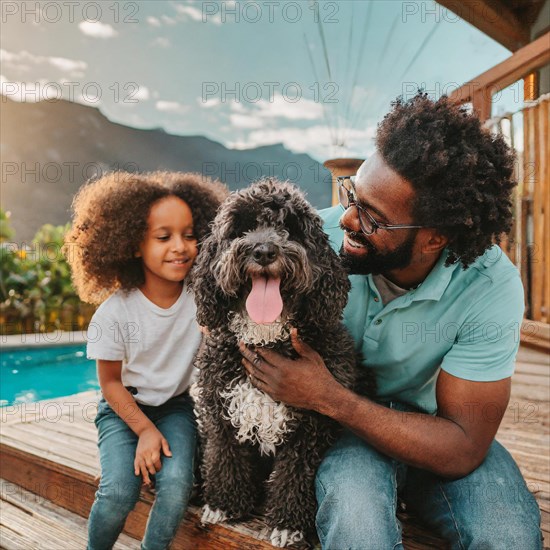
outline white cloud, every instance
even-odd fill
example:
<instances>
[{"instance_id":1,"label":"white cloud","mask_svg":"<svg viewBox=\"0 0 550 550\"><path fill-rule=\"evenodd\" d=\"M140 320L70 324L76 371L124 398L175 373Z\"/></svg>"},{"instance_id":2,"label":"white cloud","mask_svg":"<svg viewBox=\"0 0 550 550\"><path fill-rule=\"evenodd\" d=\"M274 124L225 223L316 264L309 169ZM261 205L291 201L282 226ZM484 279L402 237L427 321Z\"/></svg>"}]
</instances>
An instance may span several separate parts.
<instances>
[{"instance_id":1,"label":"white cloud","mask_svg":"<svg viewBox=\"0 0 550 550\"><path fill-rule=\"evenodd\" d=\"M233 142L232 146L240 149L282 143L288 148L297 152L304 152L321 147L325 149L330 145L330 135L328 129L324 126L317 125L304 129L292 127L280 128L266 128L249 132L247 139Z\"/></svg>"},{"instance_id":2,"label":"white cloud","mask_svg":"<svg viewBox=\"0 0 550 550\"><path fill-rule=\"evenodd\" d=\"M146 18L146 22L150 25L156 27L161 27L161 23L159 19L153 16L149 16Z\"/></svg>"},{"instance_id":3,"label":"white cloud","mask_svg":"<svg viewBox=\"0 0 550 550\"><path fill-rule=\"evenodd\" d=\"M318 159L325 160L336 155L343 156L342 148L337 151L331 143L331 136L328 128L323 125L315 125L307 128L288 127L282 128L268 128L253 130L248 134L247 138L231 142L227 145L239 149L243 149L282 143L288 149L297 153L307 153ZM348 146L344 154L365 158L374 151L374 143L373 138L377 128L373 126L363 130L350 130L347 141Z\"/></svg>"},{"instance_id":4,"label":"white cloud","mask_svg":"<svg viewBox=\"0 0 550 550\"><path fill-rule=\"evenodd\" d=\"M0 62L4 63L7 62L11 62L17 60L17 54L8 51L3 49L0 49ZM20 52L23 53L27 53L25 52Z\"/></svg>"},{"instance_id":5,"label":"white cloud","mask_svg":"<svg viewBox=\"0 0 550 550\"><path fill-rule=\"evenodd\" d=\"M231 11L235 10L236 4L235 0L225 0L223 6L216 11L215 13L205 12L194 5L189 3L185 5L177 3L172 5L177 13L177 20L181 22L196 21L194 22L212 23L216 25L222 25L221 10L232 12Z\"/></svg>"},{"instance_id":6,"label":"white cloud","mask_svg":"<svg viewBox=\"0 0 550 550\"><path fill-rule=\"evenodd\" d=\"M270 101L267 99L260 99L256 102L244 104L242 102L230 101L230 108L232 112L264 119L284 119L296 121L301 120L321 121L323 118L323 107L321 103L301 97L296 101L290 101L295 98L290 92L285 96L279 93L274 93ZM254 90L249 90L247 93L252 97Z\"/></svg>"},{"instance_id":7,"label":"white cloud","mask_svg":"<svg viewBox=\"0 0 550 550\"><path fill-rule=\"evenodd\" d=\"M231 110L235 112L241 113L245 113L247 112L245 108L241 102L233 101L231 101L230 106Z\"/></svg>"},{"instance_id":8,"label":"white cloud","mask_svg":"<svg viewBox=\"0 0 550 550\"><path fill-rule=\"evenodd\" d=\"M157 46L163 48L167 48L171 45L169 39L168 39L164 37L158 37L151 42L152 46Z\"/></svg>"},{"instance_id":9,"label":"white cloud","mask_svg":"<svg viewBox=\"0 0 550 550\"><path fill-rule=\"evenodd\" d=\"M19 102L23 101L22 92L22 87L24 83L12 81L7 79L4 75L0 75L0 91L1 95L5 96L14 101Z\"/></svg>"},{"instance_id":10,"label":"white cloud","mask_svg":"<svg viewBox=\"0 0 550 550\"><path fill-rule=\"evenodd\" d=\"M50 57L49 60L50 64L56 67L65 72L78 71L84 71L87 67L87 63L83 61L76 60L72 60L67 58L57 57Z\"/></svg>"},{"instance_id":11,"label":"white cloud","mask_svg":"<svg viewBox=\"0 0 550 550\"><path fill-rule=\"evenodd\" d=\"M170 2L176 13L172 16L163 14L158 17L152 16L147 16L146 21L150 26L158 28L166 25L171 26L181 23L194 22L205 22L217 25L222 25L221 10L218 8L214 14L204 13L199 3L191 1L185 4ZM222 9L230 12L236 8L236 2L233 0L224 0L224 5Z\"/></svg>"},{"instance_id":12,"label":"white cloud","mask_svg":"<svg viewBox=\"0 0 550 550\"><path fill-rule=\"evenodd\" d=\"M170 17L166 15L161 15L161 20L167 25L174 25L178 22L177 21L175 18Z\"/></svg>"},{"instance_id":13,"label":"white cloud","mask_svg":"<svg viewBox=\"0 0 550 550\"><path fill-rule=\"evenodd\" d=\"M205 101L200 97L197 97L197 102L201 108L209 109L218 106L221 102L219 98L210 98Z\"/></svg>"},{"instance_id":14,"label":"white cloud","mask_svg":"<svg viewBox=\"0 0 550 550\"><path fill-rule=\"evenodd\" d=\"M102 23L98 21L81 21L78 26L82 33L88 36L95 38L103 38L101 39L111 38L119 34L111 25Z\"/></svg>"},{"instance_id":15,"label":"white cloud","mask_svg":"<svg viewBox=\"0 0 550 550\"><path fill-rule=\"evenodd\" d=\"M176 113L177 114L182 114L186 113L189 109L189 107L174 101L166 101L160 100L156 102L156 106L157 110L164 112Z\"/></svg>"},{"instance_id":16,"label":"white cloud","mask_svg":"<svg viewBox=\"0 0 550 550\"><path fill-rule=\"evenodd\" d=\"M124 123L134 127L141 127L148 126L148 122L140 115L136 113L132 113L124 117Z\"/></svg>"},{"instance_id":17,"label":"white cloud","mask_svg":"<svg viewBox=\"0 0 550 550\"><path fill-rule=\"evenodd\" d=\"M132 99L136 99L139 101L144 101L149 99L150 95L149 89L146 86L140 85L137 91L136 92L132 94Z\"/></svg>"},{"instance_id":18,"label":"white cloud","mask_svg":"<svg viewBox=\"0 0 550 550\"><path fill-rule=\"evenodd\" d=\"M196 21L202 21L203 15L201 9L191 5L187 5L175 4L174 7L178 14L182 16L182 20L185 21L190 19Z\"/></svg>"},{"instance_id":19,"label":"white cloud","mask_svg":"<svg viewBox=\"0 0 550 550\"><path fill-rule=\"evenodd\" d=\"M322 104L302 97L297 101L291 101L295 97L289 93L287 97L277 93L275 93L271 102L266 99L259 100L256 105L259 109L258 115L265 118L285 118L291 120L322 120L323 112Z\"/></svg>"},{"instance_id":20,"label":"white cloud","mask_svg":"<svg viewBox=\"0 0 550 550\"><path fill-rule=\"evenodd\" d=\"M253 129L257 129L263 127L264 123L260 118L253 116L232 113L230 116L230 121L233 127L238 128Z\"/></svg>"},{"instance_id":21,"label":"white cloud","mask_svg":"<svg viewBox=\"0 0 550 550\"><path fill-rule=\"evenodd\" d=\"M8 80L4 75L0 75L0 93L12 100L18 102L25 102L32 103L47 100L59 100L63 99L63 87L61 83L49 81L45 79L41 79L30 82L12 80Z\"/></svg>"},{"instance_id":22,"label":"white cloud","mask_svg":"<svg viewBox=\"0 0 550 550\"><path fill-rule=\"evenodd\" d=\"M97 107L101 102L101 97L96 92L98 91L93 88L89 89L91 90L86 89L86 93L84 94L80 93L76 98L76 102L86 105Z\"/></svg>"},{"instance_id":23,"label":"white cloud","mask_svg":"<svg viewBox=\"0 0 550 550\"><path fill-rule=\"evenodd\" d=\"M84 72L88 67L87 63L83 61L60 57L50 57L35 55L23 50L19 52L12 52L2 49L0 51L0 63L9 70L16 73L28 71L31 66L42 69L46 65L56 68L66 75L78 78L84 77Z\"/></svg>"}]
</instances>

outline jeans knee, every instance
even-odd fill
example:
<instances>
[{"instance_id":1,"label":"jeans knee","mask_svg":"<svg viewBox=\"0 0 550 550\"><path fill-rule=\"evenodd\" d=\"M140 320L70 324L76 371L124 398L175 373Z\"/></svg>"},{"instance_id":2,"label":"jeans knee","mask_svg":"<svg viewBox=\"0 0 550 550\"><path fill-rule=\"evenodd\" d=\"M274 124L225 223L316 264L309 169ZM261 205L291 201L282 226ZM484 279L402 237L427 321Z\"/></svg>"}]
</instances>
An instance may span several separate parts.
<instances>
[{"instance_id":1,"label":"jeans knee","mask_svg":"<svg viewBox=\"0 0 550 550\"><path fill-rule=\"evenodd\" d=\"M193 485L193 475L192 471L181 471L178 469L158 479L156 488L157 496L174 502L179 502L186 503L190 496Z\"/></svg>"},{"instance_id":2,"label":"jeans knee","mask_svg":"<svg viewBox=\"0 0 550 550\"><path fill-rule=\"evenodd\" d=\"M122 512L127 513L133 509L139 497L141 485L141 479L137 477L135 479L106 483L101 483L96 493L96 501L102 502L104 506L111 508L118 513Z\"/></svg>"},{"instance_id":3,"label":"jeans knee","mask_svg":"<svg viewBox=\"0 0 550 550\"><path fill-rule=\"evenodd\" d=\"M502 548L522 548L536 550L542 550L542 535L538 520L526 521L526 517L515 517L509 516L505 519L501 517L501 520L493 523L487 522L462 527L461 532L462 544L456 547L467 548L470 550L499 550Z\"/></svg>"},{"instance_id":4,"label":"jeans knee","mask_svg":"<svg viewBox=\"0 0 550 550\"><path fill-rule=\"evenodd\" d=\"M539 529L523 526L518 530L513 530L504 526L496 533L487 531L483 532L473 533L468 537L465 537L460 546L453 546L453 548L466 548L469 550L499 550L503 548L522 548L534 550L542 550L542 536Z\"/></svg>"},{"instance_id":5,"label":"jeans knee","mask_svg":"<svg viewBox=\"0 0 550 550\"><path fill-rule=\"evenodd\" d=\"M323 548L354 549L363 550L367 548L395 548L401 544L401 525L396 517L394 499L393 495L386 493L377 493L370 488L357 483L349 486L335 485L326 487L318 483L317 489L318 507L316 519L316 526Z\"/></svg>"}]
</instances>

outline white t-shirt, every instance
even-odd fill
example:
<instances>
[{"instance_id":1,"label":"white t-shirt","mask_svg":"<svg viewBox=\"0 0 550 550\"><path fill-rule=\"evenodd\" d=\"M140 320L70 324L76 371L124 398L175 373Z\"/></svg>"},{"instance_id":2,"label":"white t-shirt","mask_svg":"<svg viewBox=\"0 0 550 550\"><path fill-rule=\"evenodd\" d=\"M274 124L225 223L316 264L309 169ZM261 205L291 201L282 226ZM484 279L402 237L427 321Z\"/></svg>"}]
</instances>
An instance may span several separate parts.
<instances>
[{"instance_id":1,"label":"white t-shirt","mask_svg":"<svg viewBox=\"0 0 550 550\"><path fill-rule=\"evenodd\" d=\"M122 360L122 384L129 389L139 404L159 406L171 398L184 392L195 380L196 370L193 366L193 361L201 340L201 335L196 318L196 308L192 291L184 284L183 290L177 301L167 310L152 303L138 288L129 292L118 291L101 304L93 316L88 330L87 355L89 359Z\"/></svg>"}]
</instances>

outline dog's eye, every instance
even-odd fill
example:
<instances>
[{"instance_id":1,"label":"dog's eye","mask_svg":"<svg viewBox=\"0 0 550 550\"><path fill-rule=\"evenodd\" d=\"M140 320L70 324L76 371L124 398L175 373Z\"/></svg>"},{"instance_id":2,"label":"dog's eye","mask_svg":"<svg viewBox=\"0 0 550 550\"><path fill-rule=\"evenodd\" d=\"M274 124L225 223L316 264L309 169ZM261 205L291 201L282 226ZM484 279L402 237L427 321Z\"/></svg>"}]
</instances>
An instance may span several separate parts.
<instances>
[{"instance_id":1,"label":"dog's eye","mask_svg":"<svg viewBox=\"0 0 550 550\"><path fill-rule=\"evenodd\" d=\"M252 230L256 227L257 223L256 218L256 212L244 212L235 217L233 221L232 228L231 237L233 238L240 237L246 233Z\"/></svg>"},{"instance_id":2,"label":"dog's eye","mask_svg":"<svg viewBox=\"0 0 550 550\"><path fill-rule=\"evenodd\" d=\"M293 214L291 214L286 217L285 222L285 227L289 233L289 237L293 240L297 240L301 241L304 237L303 230L300 222L297 216Z\"/></svg>"}]
</instances>

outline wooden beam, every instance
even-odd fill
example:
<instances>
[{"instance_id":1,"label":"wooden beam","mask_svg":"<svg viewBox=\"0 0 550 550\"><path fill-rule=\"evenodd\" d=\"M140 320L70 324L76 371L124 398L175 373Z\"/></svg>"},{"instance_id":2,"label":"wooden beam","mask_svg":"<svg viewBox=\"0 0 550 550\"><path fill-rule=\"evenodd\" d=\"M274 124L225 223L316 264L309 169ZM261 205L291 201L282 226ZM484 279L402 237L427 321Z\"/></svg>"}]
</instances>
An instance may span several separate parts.
<instances>
[{"instance_id":1,"label":"wooden beam","mask_svg":"<svg viewBox=\"0 0 550 550\"><path fill-rule=\"evenodd\" d=\"M530 42L529 27L520 21L510 9L506 6L502 0L437 0L439 4L448 9L469 23L513 52Z\"/></svg>"},{"instance_id":2,"label":"wooden beam","mask_svg":"<svg viewBox=\"0 0 550 550\"><path fill-rule=\"evenodd\" d=\"M450 100L460 104L473 101L476 94L482 94L486 99L534 71L550 61L550 31L533 42L519 50L507 59L468 82L449 95Z\"/></svg>"}]
</instances>

